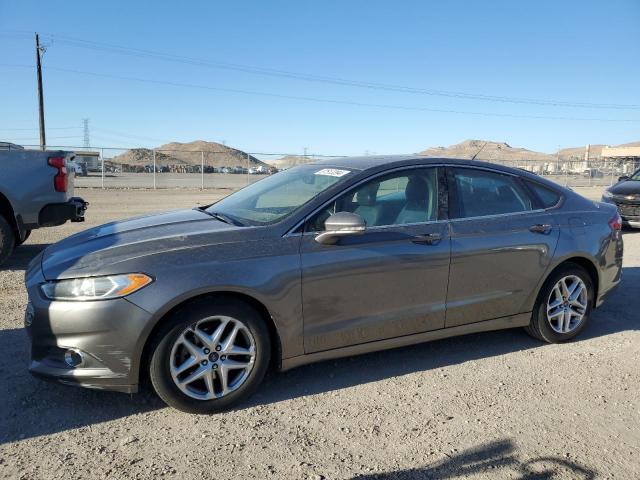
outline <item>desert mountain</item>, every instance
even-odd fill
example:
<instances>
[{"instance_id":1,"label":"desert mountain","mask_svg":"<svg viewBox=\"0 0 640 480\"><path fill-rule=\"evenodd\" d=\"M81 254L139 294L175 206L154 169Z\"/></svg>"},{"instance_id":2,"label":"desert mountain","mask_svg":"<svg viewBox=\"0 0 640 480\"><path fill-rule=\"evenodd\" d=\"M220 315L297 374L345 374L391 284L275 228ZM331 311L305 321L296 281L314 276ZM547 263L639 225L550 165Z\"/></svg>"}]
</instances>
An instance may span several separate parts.
<instances>
[{"instance_id":1,"label":"desert mountain","mask_svg":"<svg viewBox=\"0 0 640 480\"><path fill-rule=\"evenodd\" d=\"M275 167L280 170L307 163L309 163L314 160L309 157L300 156L292 155L287 155L280 158L268 161L269 164Z\"/></svg>"},{"instance_id":2,"label":"desert mountain","mask_svg":"<svg viewBox=\"0 0 640 480\"><path fill-rule=\"evenodd\" d=\"M240 150L217 143L199 140L187 143L172 142L156 148L156 165L201 165L203 153L205 166L224 167L247 166L254 167L266 164L258 159ZM153 163L153 149L131 149L111 159L114 163L134 165L149 165Z\"/></svg>"},{"instance_id":3,"label":"desert mountain","mask_svg":"<svg viewBox=\"0 0 640 480\"><path fill-rule=\"evenodd\" d=\"M531 160L547 162L555 160L555 156L522 148L515 148L504 142L498 142L479 140L466 140L464 142L446 147L438 147L430 148L418 153L424 155L449 158L460 158L467 159L471 158L478 153L476 157L478 160L491 161L516 161Z\"/></svg>"}]
</instances>

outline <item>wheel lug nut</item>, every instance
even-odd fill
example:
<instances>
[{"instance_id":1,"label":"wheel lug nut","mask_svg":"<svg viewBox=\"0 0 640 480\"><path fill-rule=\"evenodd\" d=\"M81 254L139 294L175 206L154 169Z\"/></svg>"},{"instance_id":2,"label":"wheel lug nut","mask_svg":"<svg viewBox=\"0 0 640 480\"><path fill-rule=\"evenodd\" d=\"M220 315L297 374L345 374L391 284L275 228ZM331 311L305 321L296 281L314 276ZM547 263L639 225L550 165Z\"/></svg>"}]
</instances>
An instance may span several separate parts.
<instances>
[{"instance_id":1,"label":"wheel lug nut","mask_svg":"<svg viewBox=\"0 0 640 480\"><path fill-rule=\"evenodd\" d=\"M227 360L226 359L226 356L224 355L223 355L219 358L223 361Z\"/></svg>"},{"instance_id":2,"label":"wheel lug nut","mask_svg":"<svg viewBox=\"0 0 640 480\"><path fill-rule=\"evenodd\" d=\"M208 364L208 361L207 360L203 360L202 363L203 367L204 366Z\"/></svg>"},{"instance_id":3,"label":"wheel lug nut","mask_svg":"<svg viewBox=\"0 0 640 480\"><path fill-rule=\"evenodd\" d=\"M220 347L219 345L215 347L216 352L217 351L220 351L221 349L221 345Z\"/></svg>"},{"instance_id":4,"label":"wheel lug nut","mask_svg":"<svg viewBox=\"0 0 640 480\"><path fill-rule=\"evenodd\" d=\"M214 370L218 368L218 365L214 363L212 367Z\"/></svg>"},{"instance_id":5,"label":"wheel lug nut","mask_svg":"<svg viewBox=\"0 0 640 480\"><path fill-rule=\"evenodd\" d=\"M204 351L204 354L209 354L210 352L211 351L207 348L206 348L202 351Z\"/></svg>"}]
</instances>

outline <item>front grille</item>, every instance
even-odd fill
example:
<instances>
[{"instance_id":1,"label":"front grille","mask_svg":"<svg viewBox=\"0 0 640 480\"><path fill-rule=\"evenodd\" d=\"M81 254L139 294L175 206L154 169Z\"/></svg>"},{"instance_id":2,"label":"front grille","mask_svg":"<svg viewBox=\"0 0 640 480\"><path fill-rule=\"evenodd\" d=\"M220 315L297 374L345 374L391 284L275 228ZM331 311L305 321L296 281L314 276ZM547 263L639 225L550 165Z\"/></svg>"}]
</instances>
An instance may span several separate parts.
<instances>
[{"instance_id":1,"label":"front grille","mask_svg":"<svg viewBox=\"0 0 640 480\"><path fill-rule=\"evenodd\" d=\"M640 216L640 205L617 204L620 214L625 217L631 217Z\"/></svg>"}]
</instances>

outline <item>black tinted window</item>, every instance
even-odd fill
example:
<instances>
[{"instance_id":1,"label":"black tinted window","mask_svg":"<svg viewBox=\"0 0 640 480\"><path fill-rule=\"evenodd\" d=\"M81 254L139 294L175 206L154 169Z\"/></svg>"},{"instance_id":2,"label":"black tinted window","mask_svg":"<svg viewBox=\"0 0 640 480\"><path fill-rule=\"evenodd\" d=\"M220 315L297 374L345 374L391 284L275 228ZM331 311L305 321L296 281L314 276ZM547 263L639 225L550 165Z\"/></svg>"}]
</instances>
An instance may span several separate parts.
<instances>
[{"instance_id":1,"label":"black tinted window","mask_svg":"<svg viewBox=\"0 0 640 480\"><path fill-rule=\"evenodd\" d=\"M517 180L512 176L480 170L459 168L453 170L457 191L457 217L462 218L512 213L532 210L532 201Z\"/></svg>"},{"instance_id":2,"label":"black tinted window","mask_svg":"<svg viewBox=\"0 0 640 480\"><path fill-rule=\"evenodd\" d=\"M547 187L541 185L537 183L527 181L528 186L533 190L542 203L543 208L549 208L555 206L559 202L560 198L560 194L553 190Z\"/></svg>"}]
</instances>

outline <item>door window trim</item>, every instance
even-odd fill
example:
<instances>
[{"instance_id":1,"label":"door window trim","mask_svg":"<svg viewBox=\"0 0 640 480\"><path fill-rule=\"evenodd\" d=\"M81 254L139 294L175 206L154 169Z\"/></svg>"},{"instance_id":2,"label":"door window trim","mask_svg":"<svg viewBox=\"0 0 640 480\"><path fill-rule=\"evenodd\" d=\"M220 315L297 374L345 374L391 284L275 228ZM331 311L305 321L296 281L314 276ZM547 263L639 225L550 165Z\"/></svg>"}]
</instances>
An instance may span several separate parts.
<instances>
[{"instance_id":1,"label":"door window trim","mask_svg":"<svg viewBox=\"0 0 640 480\"><path fill-rule=\"evenodd\" d=\"M315 215L342 196L364 184L376 178L405 170L411 170L431 168L435 168L439 169L436 173L436 180L438 189L443 188L448 189L445 175L445 182L442 181L443 177L441 172L445 170L446 165L441 163L435 164L402 166L376 173L361 180L335 195L329 200L317 208L298 222L287 232L282 236L286 237L293 236L318 235L317 231L311 232L297 231L304 225ZM441 204L441 196L437 195L438 206L437 211L438 218L444 213L447 218L439 218L426 222L421 222L405 224L396 224L379 226L367 227L367 231L375 231L375 229L379 229L391 227L402 227L420 225L426 225L448 221L448 201L444 208ZM448 194L443 197L448 199Z\"/></svg>"}]
</instances>

